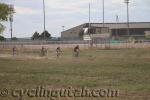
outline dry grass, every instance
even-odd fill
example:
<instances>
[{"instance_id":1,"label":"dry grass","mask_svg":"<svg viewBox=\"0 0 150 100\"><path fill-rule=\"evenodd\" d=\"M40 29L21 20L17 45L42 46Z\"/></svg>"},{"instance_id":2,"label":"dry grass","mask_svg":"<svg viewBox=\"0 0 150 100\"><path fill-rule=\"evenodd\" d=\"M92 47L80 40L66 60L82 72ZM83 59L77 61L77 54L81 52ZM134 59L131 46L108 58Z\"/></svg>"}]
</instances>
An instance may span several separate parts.
<instances>
[{"instance_id":1,"label":"dry grass","mask_svg":"<svg viewBox=\"0 0 150 100\"><path fill-rule=\"evenodd\" d=\"M1 55L7 55L7 57L0 57L0 88L6 88L10 90L16 88L33 88L41 85L55 88L60 87L70 87L68 86L77 87L83 87L85 86L91 88L112 88L120 90L120 96L117 98L61 98L61 100L100 100L98 99L107 100L148 100L150 97L149 93L150 91L150 80L149 75L150 77L150 49L131 49L109 50L99 50L96 49L92 50L81 50L80 58L73 58L71 50L65 50L60 58L56 58L54 51L50 50L47 59L39 56L39 51L25 50L21 51L17 57L10 56L10 50L5 50L1 51ZM24 97L23 100L49 100L45 98L34 98ZM4 98L0 97L1 100L15 100L18 98L13 98L10 96Z\"/></svg>"}]
</instances>

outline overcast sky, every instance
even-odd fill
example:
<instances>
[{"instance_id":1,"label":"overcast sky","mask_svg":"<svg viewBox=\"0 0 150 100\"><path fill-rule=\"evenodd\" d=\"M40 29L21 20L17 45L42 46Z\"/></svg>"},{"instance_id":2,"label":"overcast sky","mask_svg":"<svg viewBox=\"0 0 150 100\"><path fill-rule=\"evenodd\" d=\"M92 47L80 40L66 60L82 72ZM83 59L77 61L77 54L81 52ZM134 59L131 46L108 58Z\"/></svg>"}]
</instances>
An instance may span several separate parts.
<instances>
[{"instance_id":1,"label":"overcast sky","mask_svg":"<svg viewBox=\"0 0 150 100\"><path fill-rule=\"evenodd\" d=\"M97 23L102 22L102 0L49 0L45 0L46 10L46 28L52 35L56 37L60 36L60 32L62 31L62 26L65 26L65 30L75 26L88 22L88 9L89 1L91 2L91 22L95 22ZM16 13L14 15L13 32L13 36L16 37L31 37L34 32L37 31L41 33L43 30L43 17L42 4L42 0L0 0L0 2L3 2L9 4L13 4L15 8ZM150 0L130 0L130 21L133 22L150 22ZM115 22L117 14L119 17L119 21L122 22L126 22L126 6L124 2L124 0L105 0L105 22ZM9 31L10 27L9 22L2 23L6 26L6 30L3 35L6 37L10 37L10 33Z\"/></svg>"}]
</instances>

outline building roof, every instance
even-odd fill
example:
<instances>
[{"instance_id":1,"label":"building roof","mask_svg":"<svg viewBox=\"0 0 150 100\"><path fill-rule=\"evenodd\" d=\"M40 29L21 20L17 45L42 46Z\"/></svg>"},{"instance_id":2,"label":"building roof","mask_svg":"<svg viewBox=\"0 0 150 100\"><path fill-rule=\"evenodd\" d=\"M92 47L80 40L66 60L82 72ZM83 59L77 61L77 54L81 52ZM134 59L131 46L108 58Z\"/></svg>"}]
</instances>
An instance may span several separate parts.
<instances>
[{"instance_id":1,"label":"building roof","mask_svg":"<svg viewBox=\"0 0 150 100\"><path fill-rule=\"evenodd\" d=\"M105 27L109 27L111 29L126 29L127 27L127 23L125 22L114 23L116 22L112 23L105 23ZM150 29L150 22L130 22L130 28L146 28ZM63 33L67 31L79 29L82 29L84 27L88 27L89 23L85 23L81 24L72 28L69 29L62 32ZM91 25L91 27L103 27L103 23L90 23Z\"/></svg>"},{"instance_id":2,"label":"building roof","mask_svg":"<svg viewBox=\"0 0 150 100\"><path fill-rule=\"evenodd\" d=\"M129 26L130 24L130 28L150 28L150 22L130 22ZM127 28L127 23L123 22L122 23L120 22L118 23L105 23L105 27L109 27L110 29L121 28ZM91 26L96 27L103 27L103 23L91 23ZM88 24L87 22L86 24Z\"/></svg>"}]
</instances>

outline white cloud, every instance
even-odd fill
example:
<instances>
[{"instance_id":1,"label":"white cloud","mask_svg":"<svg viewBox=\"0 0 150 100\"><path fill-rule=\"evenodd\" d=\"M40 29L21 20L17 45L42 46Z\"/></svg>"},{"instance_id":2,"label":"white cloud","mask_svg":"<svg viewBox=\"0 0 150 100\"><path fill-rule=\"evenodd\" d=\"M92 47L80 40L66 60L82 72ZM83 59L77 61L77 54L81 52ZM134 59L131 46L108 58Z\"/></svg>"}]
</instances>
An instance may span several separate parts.
<instances>
[{"instance_id":1,"label":"white cloud","mask_svg":"<svg viewBox=\"0 0 150 100\"><path fill-rule=\"evenodd\" d=\"M29 15L34 14L38 14L39 12L39 10L36 10L32 8L23 7L15 6L15 12L18 14Z\"/></svg>"},{"instance_id":2,"label":"white cloud","mask_svg":"<svg viewBox=\"0 0 150 100\"><path fill-rule=\"evenodd\" d=\"M115 4L119 4L124 2L124 0L111 0L111 2Z\"/></svg>"},{"instance_id":3,"label":"white cloud","mask_svg":"<svg viewBox=\"0 0 150 100\"><path fill-rule=\"evenodd\" d=\"M51 11L49 12L56 14L57 13L61 14L60 13L68 14L73 13L87 13L88 11L88 7L89 1L87 0L75 0L77 1L73 0L52 0L54 1L50 0L52 1L49 0L44 1L46 2L46 5L47 11ZM93 8L90 9L94 12L95 12L95 9Z\"/></svg>"}]
</instances>

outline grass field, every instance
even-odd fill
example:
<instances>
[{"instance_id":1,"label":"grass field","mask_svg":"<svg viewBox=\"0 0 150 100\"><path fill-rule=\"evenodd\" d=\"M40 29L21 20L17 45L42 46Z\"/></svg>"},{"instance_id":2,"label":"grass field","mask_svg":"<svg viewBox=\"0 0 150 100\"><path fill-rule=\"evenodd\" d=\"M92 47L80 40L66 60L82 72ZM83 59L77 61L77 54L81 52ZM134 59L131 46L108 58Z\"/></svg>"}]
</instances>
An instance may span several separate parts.
<instances>
[{"instance_id":1,"label":"grass field","mask_svg":"<svg viewBox=\"0 0 150 100\"><path fill-rule=\"evenodd\" d=\"M116 98L63 98L59 100L149 100L150 96L150 49L131 49L109 50L99 50L95 49L93 50L89 50L81 51L79 58L74 58L71 51L67 50L63 52L63 56L59 58L55 57L53 52L49 52L49 57L41 59L22 59L15 57L0 57L0 89L6 88L9 90L19 88L33 88L39 86L44 86L54 88L68 87L71 86L77 88L83 87L96 88L103 88L107 89L111 88L115 89L119 89L120 93L120 96ZM23 51L24 55L28 54L33 56L38 56L38 51L34 52L29 50L30 51ZM46 98L33 98L25 97L21 100L50 100ZM0 100L18 100L17 98L13 98L11 95L7 97L0 97ZM1 50L1 54L8 54L8 50Z\"/></svg>"}]
</instances>

